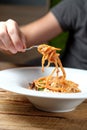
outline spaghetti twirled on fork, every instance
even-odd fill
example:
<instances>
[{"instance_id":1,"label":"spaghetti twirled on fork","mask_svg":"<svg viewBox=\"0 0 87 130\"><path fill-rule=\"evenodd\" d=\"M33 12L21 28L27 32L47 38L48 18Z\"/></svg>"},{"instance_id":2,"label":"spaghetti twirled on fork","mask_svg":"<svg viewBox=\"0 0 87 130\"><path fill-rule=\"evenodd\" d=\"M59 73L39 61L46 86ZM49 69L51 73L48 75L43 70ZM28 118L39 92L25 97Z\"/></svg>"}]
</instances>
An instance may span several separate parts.
<instances>
[{"instance_id":1,"label":"spaghetti twirled on fork","mask_svg":"<svg viewBox=\"0 0 87 130\"><path fill-rule=\"evenodd\" d=\"M51 74L47 76L39 78L33 81L33 83L30 83L29 86L30 89L40 90L47 91L58 92L71 93L71 92L73 93L80 92L80 89L78 88L78 84L75 83L69 80L66 80L66 74L61 62L60 58L59 57L60 54L55 51L60 50L61 50L60 48L56 48L48 45L46 44L42 44L38 46L38 52L42 54L43 55L42 58L42 71L44 71L44 66L46 59L48 62L47 67L49 67L52 62L55 66ZM62 73L62 75L59 75L60 70ZM56 73L55 77L54 74L54 73Z\"/></svg>"}]
</instances>

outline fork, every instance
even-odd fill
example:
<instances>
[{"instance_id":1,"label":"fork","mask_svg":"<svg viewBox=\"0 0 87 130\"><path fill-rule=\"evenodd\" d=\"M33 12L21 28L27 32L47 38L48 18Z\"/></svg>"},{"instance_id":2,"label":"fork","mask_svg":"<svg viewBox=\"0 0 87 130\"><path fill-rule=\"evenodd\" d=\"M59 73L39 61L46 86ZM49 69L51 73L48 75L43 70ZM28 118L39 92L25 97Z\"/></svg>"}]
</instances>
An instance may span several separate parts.
<instances>
[{"instance_id":1,"label":"fork","mask_svg":"<svg viewBox=\"0 0 87 130\"><path fill-rule=\"evenodd\" d=\"M30 50L34 48L37 48L38 46L39 45L35 45L33 46L32 46L28 48L24 49L27 50L25 51Z\"/></svg>"}]
</instances>

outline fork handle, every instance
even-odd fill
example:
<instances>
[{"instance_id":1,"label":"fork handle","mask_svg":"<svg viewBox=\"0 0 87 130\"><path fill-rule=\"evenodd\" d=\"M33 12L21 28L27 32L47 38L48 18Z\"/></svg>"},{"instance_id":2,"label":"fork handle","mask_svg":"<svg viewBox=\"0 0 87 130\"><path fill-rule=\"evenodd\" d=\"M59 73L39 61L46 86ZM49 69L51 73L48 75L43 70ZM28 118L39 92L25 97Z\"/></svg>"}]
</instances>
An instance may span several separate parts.
<instances>
[{"instance_id":1,"label":"fork handle","mask_svg":"<svg viewBox=\"0 0 87 130\"><path fill-rule=\"evenodd\" d=\"M39 46L37 45L33 46L30 47L25 49L26 51L29 50L34 49L32 48L37 48Z\"/></svg>"}]
</instances>

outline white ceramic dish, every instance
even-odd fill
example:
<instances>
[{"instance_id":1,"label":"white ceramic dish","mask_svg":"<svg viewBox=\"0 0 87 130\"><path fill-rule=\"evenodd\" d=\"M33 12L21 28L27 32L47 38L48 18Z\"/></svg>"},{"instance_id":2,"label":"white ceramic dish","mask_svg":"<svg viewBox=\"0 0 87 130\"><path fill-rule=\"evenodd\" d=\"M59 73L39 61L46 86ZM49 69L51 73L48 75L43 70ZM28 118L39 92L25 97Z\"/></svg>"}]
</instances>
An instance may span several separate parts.
<instances>
[{"instance_id":1,"label":"white ceramic dish","mask_svg":"<svg viewBox=\"0 0 87 130\"><path fill-rule=\"evenodd\" d=\"M45 68L45 72L43 73L42 74L41 67L23 67L21 68L17 68L4 70L0 71L0 88L2 88L9 91L24 95L28 98L35 107L41 110L52 112L66 112L74 110L77 106L81 104L86 98L87 100L87 71L85 70L73 69L69 68L65 68L66 73L68 81L69 80L71 80L79 84L79 89L80 87L81 91L80 93L58 93L46 92L31 90L27 89L28 83L33 81L33 80L38 78L39 77L45 76L50 74L53 69L53 67Z\"/></svg>"}]
</instances>

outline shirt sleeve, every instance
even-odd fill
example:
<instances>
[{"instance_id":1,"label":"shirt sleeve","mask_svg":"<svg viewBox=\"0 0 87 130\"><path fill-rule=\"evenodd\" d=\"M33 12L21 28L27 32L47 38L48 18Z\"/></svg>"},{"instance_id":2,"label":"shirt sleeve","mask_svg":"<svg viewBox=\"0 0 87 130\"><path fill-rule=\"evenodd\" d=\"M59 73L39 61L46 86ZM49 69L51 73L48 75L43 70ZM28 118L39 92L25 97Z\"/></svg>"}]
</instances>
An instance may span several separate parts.
<instances>
[{"instance_id":1,"label":"shirt sleeve","mask_svg":"<svg viewBox=\"0 0 87 130\"><path fill-rule=\"evenodd\" d=\"M74 26L75 28L75 23L76 17L77 13L76 15L75 2L74 4L73 0L64 0L51 9L51 11L54 15L58 21L62 29L65 31L73 29Z\"/></svg>"}]
</instances>

